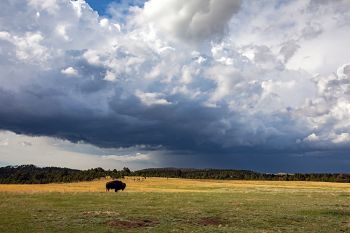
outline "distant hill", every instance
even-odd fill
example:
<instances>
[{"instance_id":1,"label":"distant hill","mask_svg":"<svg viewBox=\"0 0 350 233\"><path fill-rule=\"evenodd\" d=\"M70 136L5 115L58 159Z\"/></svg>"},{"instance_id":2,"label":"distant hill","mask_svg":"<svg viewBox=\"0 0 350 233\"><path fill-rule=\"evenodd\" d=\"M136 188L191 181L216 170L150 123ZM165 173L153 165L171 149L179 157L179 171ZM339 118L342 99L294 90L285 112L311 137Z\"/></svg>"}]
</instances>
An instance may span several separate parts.
<instances>
[{"instance_id":1,"label":"distant hill","mask_svg":"<svg viewBox=\"0 0 350 233\"><path fill-rule=\"evenodd\" d=\"M133 172L135 175L140 176L166 177L178 178L178 177L182 178L203 179L258 179L261 174L252 171L244 170L234 170L212 169L205 169L183 168L147 168L149 169L144 169Z\"/></svg>"},{"instance_id":2,"label":"distant hill","mask_svg":"<svg viewBox=\"0 0 350 233\"><path fill-rule=\"evenodd\" d=\"M292 181L312 181L335 182L343 182L350 183L350 174L334 173L310 173L306 174L298 173L294 174L282 173L274 174L266 173L262 173L246 170L218 169L172 168L151 168L133 171L126 167L119 171L115 169L113 170L105 170L102 168L95 168L86 170L82 170L54 167L37 167L33 165L22 165L20 166L14 166L0 167L0 183L7 184L12 184L16 183L25 184L31 184L68 182L89 181L103 177L110 177L115 179L127 176L159 177L174 178L197 179L210 179L233 180L269 180Z\"/></svg>"}]
</instances>

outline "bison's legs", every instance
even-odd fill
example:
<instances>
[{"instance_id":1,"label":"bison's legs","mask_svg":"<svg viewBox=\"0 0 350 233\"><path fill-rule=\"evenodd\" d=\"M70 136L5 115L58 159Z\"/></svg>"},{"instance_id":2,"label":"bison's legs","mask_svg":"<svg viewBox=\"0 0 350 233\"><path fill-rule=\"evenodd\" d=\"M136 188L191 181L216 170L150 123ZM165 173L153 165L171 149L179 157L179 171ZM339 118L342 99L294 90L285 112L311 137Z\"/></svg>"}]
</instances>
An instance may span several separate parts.
<instances>
[{"instance_id":1,"label":"bison's legs","mask_svg":"<svg viewBox=\"0 0 350 233\"><path fill-rule=\"evenodd\" d=\"M115 192L118 192L117 188L116 190L115 188Z\"/></svg>"}]
</instances>

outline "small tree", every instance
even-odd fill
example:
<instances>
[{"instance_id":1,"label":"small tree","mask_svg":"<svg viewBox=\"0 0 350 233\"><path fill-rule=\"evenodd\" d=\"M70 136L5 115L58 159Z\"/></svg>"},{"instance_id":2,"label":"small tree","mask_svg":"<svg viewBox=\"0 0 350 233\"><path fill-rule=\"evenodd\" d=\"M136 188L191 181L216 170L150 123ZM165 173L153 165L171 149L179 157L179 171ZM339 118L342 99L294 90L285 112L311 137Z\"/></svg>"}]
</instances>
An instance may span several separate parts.
<instances>
[{"instance_id":1,"label":"small tree","mask_svg":"<svg viewBox=\"0 0 350 233\"><path fill-rule=\"evenodd\" d=\"M127 167L123 167L123 175L130 175L131 173L130 169Z\"/></svg>"}]
</instances>

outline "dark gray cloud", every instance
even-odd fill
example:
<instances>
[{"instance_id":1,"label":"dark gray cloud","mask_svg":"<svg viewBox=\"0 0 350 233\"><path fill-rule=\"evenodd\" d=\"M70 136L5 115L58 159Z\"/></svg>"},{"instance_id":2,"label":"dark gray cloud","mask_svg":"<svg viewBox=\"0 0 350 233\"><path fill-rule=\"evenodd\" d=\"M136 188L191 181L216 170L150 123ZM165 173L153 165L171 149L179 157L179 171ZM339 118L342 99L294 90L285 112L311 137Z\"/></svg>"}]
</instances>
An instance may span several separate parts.
<instances>
[{"instance_id":1,"label":"dark gray cloud","mask_svg":"<svg viewBox=\"0 0 350 233\"><path fill-rule=\"evenodd\" d=\"M168 14L163 12L167 5L157 0L148 1L146 9L132 7L125 22L100 17L83 1L16 0L0 2L1 9L13 14L4 13L0 17L0 129L33 136L46 136L91 144L102 149L89 148L105 160L128 161L151 159L159 166L216 167L253 169L261 171L324 171L345 170L341 162L348 163L345 153L349 148L350 128L347 122L349 115L349 65L345 61L340 64L336 74L326 75L314 75L306 68L293 68L290 63L302 51L313 51L306 45L311 40L326 40L322 37L330 28L324 27L311 37L305 36L305 25L290 21L276 12L269 18L265 14L276 8L274 4L263 7L258 4L250 7L237 1L225 5L228 9L221 15L221 1L194 1L183 5L171 0L165 1L177 6ZM301 20L316 17L309 25L318 25L322 17L307 10L310 6L300 1L283 3L280 8L289 14L300 14ZM123 149L124 155L105 154L104 148L108 148L106 153L119 148L132 148L130 154ZM189 10L181 21L173 19L181 9ZM261 7L260 22L250 16L257 10L256 6ZM156 18L160 13L165 22L177 22L159 25ZM274 32L275 38L266 38L266 32ZM180 26L189 22L190 26L184 31ZM337 22L348 17L340 13ZM220 42L209 41L219 35ZM246 25L238 25L236 20L242 20ZM299 11L293 10L294 3ZM295 39L288 36L295 33Z\"/></svg>"}]
</instances>

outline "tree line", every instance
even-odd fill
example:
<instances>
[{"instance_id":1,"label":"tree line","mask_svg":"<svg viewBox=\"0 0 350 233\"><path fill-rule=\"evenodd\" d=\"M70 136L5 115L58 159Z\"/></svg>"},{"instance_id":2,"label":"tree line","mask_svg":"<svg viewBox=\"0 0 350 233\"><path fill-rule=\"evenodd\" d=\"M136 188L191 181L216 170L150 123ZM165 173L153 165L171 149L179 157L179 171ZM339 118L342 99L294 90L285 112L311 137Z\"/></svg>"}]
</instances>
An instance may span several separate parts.
<instances>
[{"instance_id":1,"label":"tree line","mask_svg":"<svg viewBox=\"0 0 350 233\"><path fill-rule=\"evenodd\" d=\"M115 169L113 170L105 170L102 168L96 168L85 170L81 170L65 168L53 167L45 167L41 168L33 165L23 165L19 166L8 166L0 168L0 183L7 184L36 184L55 183L85 181L90 181L104 177L110 177L114 179L120 178L127 175L130 175L131 171L127 168L119 171Z\"/></svg>"},{"instance_id":2,"label":"tree line","mask_svg":"<svg viewBox=\"0 0 350 233\"><path fill-rule=\"evenodd\" d=\"M200 179L209 179L232 180L260 180L283 181L312 181L333 182L337 182L350 183L350 174L338 173L294 173L296 174L280 173L275 174L269 173L260 173L252 171L247 170L215 169L188 169L166 168L152 168L150 169L146 169L135 171L134 170L133 175L140 176L177 178Z\"/></svg>"},{"instance_id":3,"label":"tree line","mask_svg":"<svg viewBox=\"0 0 350 233\"><path fill-rule=\"evenodd\" d=\"M350 174L338 173L299 173L293 174L281 173L277 174L265 173L260 173L248 170L210 169L190 169L168 168L154 168L131 171L129 168L125 167L121 170L105 170L102 168L95 168L86 170L82 170L54 167L45 167L41 168L33 165L22 165L20 166L12 166L0 167L0 183L7 184L34 184L57 183L66 182L89 181L106 177L116 179L126 176L157 177L173 178L196 179L209 179L232 180L261 180L284 181L312 181L335 182L343 182L350 183Z\"/></svg>"}]
</instances>

